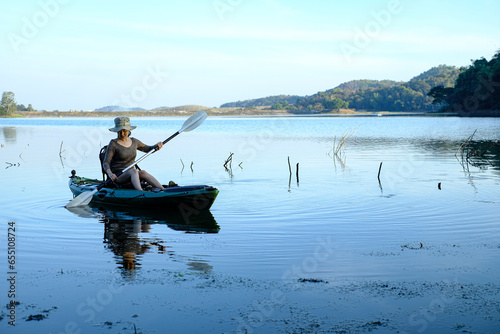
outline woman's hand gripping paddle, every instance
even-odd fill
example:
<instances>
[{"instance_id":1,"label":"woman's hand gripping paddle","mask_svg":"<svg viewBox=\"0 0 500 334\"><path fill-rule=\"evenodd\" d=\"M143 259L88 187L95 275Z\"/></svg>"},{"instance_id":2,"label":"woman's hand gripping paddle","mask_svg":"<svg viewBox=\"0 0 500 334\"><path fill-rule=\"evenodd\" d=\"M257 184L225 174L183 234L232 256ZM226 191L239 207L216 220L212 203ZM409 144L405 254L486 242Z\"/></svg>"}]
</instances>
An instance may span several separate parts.
<instances>
[{"instance_id":1,"label":"woman's hand gripping paddle","mask_svg":"<svg viewBox=\"0 0 500 334\"><path fill-rule=\"evenodd\" d=\"M202 110L196 113L187 119L184 123L181 129L162 142L165 144L172 139L178 135L183 132L188 132L193 130L203 123L207 116L206 112ZM112 181L109 180L97 186L93 191L87 191L82 193L71 200L65 207L68 208L80 206L89 204L92 199L94 194L107 185L109 185ZM122 174L137 164L156 151L157 151L157 148L154 148L133 163L129 166L116 175L118 176Z\"/></svg>"}]
</instances>

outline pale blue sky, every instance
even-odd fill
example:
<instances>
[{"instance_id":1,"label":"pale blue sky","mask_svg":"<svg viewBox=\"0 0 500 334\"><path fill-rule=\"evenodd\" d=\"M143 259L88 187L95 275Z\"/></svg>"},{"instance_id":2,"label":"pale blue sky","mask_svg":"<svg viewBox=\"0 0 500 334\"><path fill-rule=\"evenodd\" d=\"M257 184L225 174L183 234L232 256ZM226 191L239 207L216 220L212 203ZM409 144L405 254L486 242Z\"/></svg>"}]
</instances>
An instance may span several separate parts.
<instances>
[{"instance_id":1,"label":"pale blue sky","mask_svg":"<svg viewBox=\"0 0 500 334\"><path fill-rule=\"evenodd\" d=\"M228 102L280 94L310 95L353 79L378 79L407 80L434 66L443 64L467 67L471 60L483 57L490 59L500 47L500 0L461 1L397 0L322 1L274 0L200 0L185 1L155 0L134 1L23 0L0 4L0 91L14 91L18 103L31 104L41 110L90 110L112 104L148 108L194 104L212 107Z\"/></svg>"}]
</instances>

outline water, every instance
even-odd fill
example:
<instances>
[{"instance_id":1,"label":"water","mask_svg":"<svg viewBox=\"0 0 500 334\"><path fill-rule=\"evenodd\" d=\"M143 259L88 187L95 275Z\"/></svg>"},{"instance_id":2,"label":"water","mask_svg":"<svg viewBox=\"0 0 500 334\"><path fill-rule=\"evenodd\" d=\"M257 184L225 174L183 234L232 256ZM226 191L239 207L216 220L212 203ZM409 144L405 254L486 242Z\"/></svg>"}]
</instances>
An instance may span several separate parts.
<instances>
[{"instance_id":1,"label":"water","mask_svg":"<svg viewBox=\"0 0 500 334\"><path fill-rule=\"evenodd\" d=\"M39 306L48 295L61 295L56 300L74 310L79 302L61 302L77 286L77 297L96 294L89 286L157 279L164 269L181 277L188 275L223 275L267 282L295 282L300 278L324 281L337 287L353 282L439 282L456 280L473 284L499 284L500 215L500 119L486 118L358 117L299 117L225 118L209 117L202 126L192 132L181 134L139 165L165 183L172 179L181 185L206 184L217 187L220 193L210 212L189 227L176 217L148 212L120 212L89 207L70 211L63 207L72 198L66 182L72 169L80 176L102 178L97 153L115 135L107 130L114 124L109 118L0 119L0 185L2 194L0 220L4 225L1 235L2 252L6 252L7 222L14 222L16 227L16 270L21 278L18 289L22 297ZM185 118L135 118L131 122L139 127L132 134L148 145L163 140L181 128ZM465 165L456 149L476 130L472 149L485 151L485 157ZM356 131L336 156L332 151L334 143L338 144L341 136ZM234 153L229 171L223 166L230 153ZM67 311L52 311L65 320ZM65 280L72 272L78 284ZM2 285L2 302L8 288Z\"/></svg>"}]
</instances>

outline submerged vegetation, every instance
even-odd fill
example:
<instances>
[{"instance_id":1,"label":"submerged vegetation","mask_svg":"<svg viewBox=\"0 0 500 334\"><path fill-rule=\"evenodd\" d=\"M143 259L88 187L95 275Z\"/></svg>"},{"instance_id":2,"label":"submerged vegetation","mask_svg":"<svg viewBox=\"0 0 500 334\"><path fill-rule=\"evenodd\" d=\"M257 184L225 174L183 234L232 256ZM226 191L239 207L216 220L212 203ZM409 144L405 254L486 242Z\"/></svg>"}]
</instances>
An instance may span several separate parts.
<instances>
[{"instance_id":1,"label":"submerged vegetation","mask_svg":"<svg viewBox=\"0 0 500 334\"><path fill-rule=\"evenodd\" d=\"M334 155L338 156L342 155L342 149L346 150L345 149L345 145L348 139L349 139L356 133L359 128L359 125L355 130L351 131L346 130L339 139L338 144L337 142L337 138L335 135L334 140L333 146L332 148L328 153L331 157L331 153L334 153Z\"/></svg>"},{"instance_id":2,"label":"submerged vegetation","mask_svg":"<svg viewBox=\"0 0 500 334\"><path fill-rule=\"evenodd\" d=\"M489 166L494 166L494 163L490 161L490 158L494 158L495 154L494 153L495 146L498 147L495 143L489 143L485 145L485 143L479 142L474 141L473 138L477 131L476 129L473 134L463 141L459 148L456 150L455 156L464 169L465 170L469 170L469 166L473 166L481 169L485 169Z\"/></svg>"}]
</instances>

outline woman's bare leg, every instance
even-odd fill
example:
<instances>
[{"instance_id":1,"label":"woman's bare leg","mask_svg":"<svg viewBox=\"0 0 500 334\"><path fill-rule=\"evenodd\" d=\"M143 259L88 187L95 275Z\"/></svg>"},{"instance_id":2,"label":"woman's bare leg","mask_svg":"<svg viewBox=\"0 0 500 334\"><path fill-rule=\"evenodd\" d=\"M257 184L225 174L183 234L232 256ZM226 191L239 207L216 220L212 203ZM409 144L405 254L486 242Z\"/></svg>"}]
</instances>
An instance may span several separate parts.
<instances>
[{"instance_id":1,"label":"woman's bare leg","mask_svg":"<svg viewBox=\"0 0 500 334\"><path fill-rule=\"evenodd\" d=\"M139 177L140 179L145 181L152 185L152 186L160 189L164 189L164 188L158 180L153 176L144 170L140 170L142 171L139 171Z\"/></svg>"},{"instance_id":2,"label":"woman's bare leg","mask_svg":"<svg viewBox=\"0 0 500 334\"><path fill-rule=\"evenodd\" d=\"M139 172L136 168L132 168L127 171L119 176L117 180L117 184L122 184L127 182L130 181L136 190L142 190L139 174Z\"/></svg>"}]
</instances>

